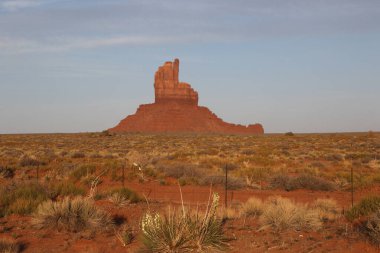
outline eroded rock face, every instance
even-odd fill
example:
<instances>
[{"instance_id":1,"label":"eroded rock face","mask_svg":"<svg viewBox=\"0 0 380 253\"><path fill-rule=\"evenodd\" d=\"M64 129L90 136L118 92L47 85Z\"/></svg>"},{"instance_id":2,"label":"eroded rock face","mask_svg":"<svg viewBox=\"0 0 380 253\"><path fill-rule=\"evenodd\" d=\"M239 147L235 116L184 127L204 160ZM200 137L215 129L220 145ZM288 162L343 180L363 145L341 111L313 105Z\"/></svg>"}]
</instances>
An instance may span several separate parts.
<instances>
[{"instance_id":1,"label":"eroded rock face","mask_svg":"<svg viewBox=\"0 0 380 253\"><path fill-rule=\"evenodd\" d=\"M263 134L264 130L261 124L257 124L246 126L227 123L218 117L207 108L198 106L198 94L188 83L179 82L179 60L175 58L174 62L167 62L156 71L154 84L155 92L155 103L152 104L140 105L135 114L129 116L121 121L116 127L109 129L112 132L146 132L150 133L173 132L221 133L230 134Z\"/></svg>"},{"instance_id":2,"label":"eroded rock face","mask_svg":"<svg viewBox=\"0 0 380 253\"><path fill-rule=\"evenodd\" d=\"M186 104L198 105L198 93L192 89L190 85L183 82L179 82L179 60L175 58L174 62L167 62L156 71L155 76L155 81L154 85L155 91L155 103L163 103L175 101Z\"/></svg>"}]
</instances>

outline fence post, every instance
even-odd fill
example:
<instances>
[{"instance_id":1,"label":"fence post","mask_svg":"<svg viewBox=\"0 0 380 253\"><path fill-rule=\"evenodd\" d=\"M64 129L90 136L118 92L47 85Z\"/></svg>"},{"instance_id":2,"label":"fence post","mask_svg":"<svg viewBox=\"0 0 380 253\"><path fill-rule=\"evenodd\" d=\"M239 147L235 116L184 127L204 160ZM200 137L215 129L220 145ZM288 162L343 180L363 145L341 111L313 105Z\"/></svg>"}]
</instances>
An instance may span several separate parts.
<instances>
[{"instance_id":1,"label":"fence post","mask_svg":"<svg viewBox=\"0 0 380 253\"><path fill-rule=\"evenodd\" d=\"M126 162L122 164L122 185L124 189L125 187L125 169L127 162L125 161Z\"/></svg>"},{"instance_id":2,"label":"fence post","mask_svg":"<svg viewBox=\"0 0 380 253\"><path fill-rule=\"evenodd\" d=\"M227 198L228 182L228 166L226 163L225 168L225 208L227 208Z\"/></svg>"},{"instance_id":3,"label":"fence post","mask_svg":"<svg viewBox=\"0 0 380 253\"><path fill-rule=\"evenodd\" d=\"M36 170L36 175L37 185L39 182L39 165L37 165Z\"/></svg>"},{"instance_id":4,"label":"fence post","mask_svg":"<svg viewBox=\"0 0 380 253\"><path fill-rule=\"evenodd\" d=\"M353 179L354 181L353 176L353 165L351 160L351 203L353 208L354 204L354 184Z\"/></svg>"}]
</instances>

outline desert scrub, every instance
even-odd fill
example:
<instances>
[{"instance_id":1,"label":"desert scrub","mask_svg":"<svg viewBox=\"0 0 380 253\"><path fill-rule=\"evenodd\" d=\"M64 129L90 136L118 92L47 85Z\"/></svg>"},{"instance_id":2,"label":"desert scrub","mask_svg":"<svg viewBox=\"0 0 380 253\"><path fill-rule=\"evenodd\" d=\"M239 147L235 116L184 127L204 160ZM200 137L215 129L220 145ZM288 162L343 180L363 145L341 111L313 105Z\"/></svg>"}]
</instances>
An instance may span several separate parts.
<instances>
[{"instance_id":1,"label":"desert scrub","mask_svg":"<svg viewBox=\"0 0 380 253\"><path fill-rule=\"evenodd\" d=\"M129 225L124 225L119 231L115 231L115 235L118 240L119 240L123 247L125 247L130 244L131 244L133 240L134 240L136 235L135 232L132 227L128 226Z\"/></svg>"},{"instance_id":2,"label":"desert scrub","mask_svg":"<svg viewBox=\"0 0 380 253\"><path fill-rule=\"evenodd\" d=\"M226 239L223 233L221 220L217 218L216 213L219 201L219 196L215 193L211 204L209 204L205 213L194 212L186 210L183 205L181 210L175 209L173 210L169 208L165 214L151 213L149 212L144 215L141 223L142 237L146 252L170 253L179 252L213 252L223 250L227 247Z\"/></svg>"},{"instance_id":3,"label":"desert scrub","mask_svg":"<svg viewBox=\"0 0 380 253\"><path fill-rule=\"evenodd\" d=\"M109 214L96 207L91 199L80 197L75 197L73 200L67 197L61 201L55 202L49 200L40 204L35 213L33 219L33 224L39 228L49 228L56 229L60 231L63 230L73 232L78 232L87 230L92 231L109 229L112 225L112 221Z\"/></svg>"},{"instance_id":4,"label":"desert scrub","mask_svg":"<svg viewBox=\"0 0 380 253\"><path fill-rule=\"evenodd\" d=\"M287 175L282 174L275 176L271 179L270 184L272 188L283 189L289 191L300 189L304 189L320 191L331 191L335 190L335 185L331 182L321 178L310 175L305 174L297 177L291 177Z\"/></svg>"},{"instance_id":5,"label":"desert scrub","mask_svg":"<svg viewBox=\"0 0 380 253\"><path fill-rule=\"evenodd\" d=\"M239 176L245 178L246 182L247 185L251 187L256 188L262 189L263 187L262 188L263 181L267 180L268 177L271 172L271 169L269 168L255 167L251 167L247 162L244 167L238 172Z\"/></svg>"},{"instance_id":6,"label":"desert scrub","mask_svg":"<svg viewBox=\"0 0 380 253\"><path fill-rule=\"evenodd\" d=\"M172 177L178 179L182 177L198 177L202 174L198 171L196 166L192 164L180 162L175 162L173 163L168 163L162 164L160 163L156 166L158 170L162 173L167 177Z\"/></svg>"},{"instance_id":7,"label":"desert scrub","mask_svg":"<svg viewBox=\"0 0 380 253\"><path fill-rule=\"evenodd\" d=\"M240 212L238 211L238 207L240 206L228 206L230 207L219 209L219 211L217 213L218 217L220 217L223 221L230 220L238 219L240 216Z\"/></svg>"},{"instance_id":8,"label":"desert scrub","mask_svg":"<svg viewBox=\"0 0 380 253\"><path fill-rule=\"evenodd\" d=\"M241 214L245 216L246 217L256 217L260 216L263 212L264 208L264 204L261 199L256 198L254 197L250 197L241 207Z\"/></svg>"},{"instance_id":9,"label":"desert scrub","mask_svg":"<svg viewBox=\"0 0 380 253\"><path fill-rule=\"evenodd\" d=\"M213 176L205 176L200 179L199 182L200 185L208 186L211 185L225 185L225 176L219 175L221 176L215 175L211 175ZM228 189L230 190L234 190L244 188L246 185L245 181L243 179L234 177L228 177L227 186Z\"/></svg>"},{"instance_id":10,"label":"desert scrub","mask_svg":"<svg viewBox=\"0 0 380 253\"><path fill-rule=\"evenodd\" d=\"M364 216L372 214L380 209L380 197L378 196L370 196L365 198L364 198L358 203L354 205L354 207L349 210L346 214L347 219L351 221L362 216Z\"/></svg>"},{"instance_id":11,"label":"desert scrub","mask_svg":"<svg viewBox=\"0 0 380 253\"><path fill-rule=\"evenodd\" d=\"M70 176L75 180L77 181L83 178L83 177L87 177L86 178L95 173L96 169L95 165L87 164L85 165L81 165L81 166L77 168L73 171L72 172Z\"/></svg>"},{"instance_id":12,"label":"desert scrub","mask_svg":"<svg viewBox=\"0 0 380 253\"><path fill-rule=\"evenodd\" d=\"M80 158L84 158L85 156L84 152L78 151L74 152L71 156L71 158L77 159Z\"/></svg>"},{"instance_id":13,"label":"desert scrub","mask_svg":"<svg viewBox=\"0 0 380 253\"><path fill-rule=\"evenodd\" d=\"M368 218L364 223L361 230L364 234L368 236L371 241L372 242L378 246L380 246L380 210L379 208L376 212L369 217Z\"/></svg>"},{"instance_id":14,"label":"desert scrub","mask_svg":"<svg viewBox=\"0 0 380 253\"><path fill-rule=\"evenodd\" d=\"M5 167L1 166L0 167L0 178L13 178L14 176L14 169L6 166Z\"/></svg>"},{"instance_id":15,"label":"desert scrub","mask_svg":"<svg viewBox=\"0 0 380 253\"><path fill-rule=\"evenodd\" d=\"M84 195L85 193L85 189L81 187L75 185L74 183L70 182L62 182L55 184L51 184L48 188L49 195L51 199L54 199L58 197L59 196L71 196Z\"/></svg>"},{"instance_id":16,"label":"desert scrub","mask_svg":"<svg viewBox=\"0 0 380 253\"><path fill-rule=\"evenodd\" d=\"M0 238L0 253L16 253L20 252L21 248L20 244L15 241L15 240L4 238Z\"/></svg>"},{"instance_id":17,"label":"desert scrub","mask_svg":"<svg viewBox=\"0 0 380 253\"><path fill-rule=\"evenodd\" d=\"M318 212L312 209L310 209L305 205L297 204L289 199L280 197L275 197L270 199L266 202L264 210L260 220L262 224L262 230L268 227L272 227L275 231L280 231L288 229L303 230L318 230L323 226L319 218Z\"/></svg>"},{"instance_id":18,"label":"desert scrub","mask_svg":"<svg viewBox=\"0 0 380 253\"><path fill-rule=\"evenodd\" d=\"M122 206L122 205L130 203L136 203L140 201L141 199L141 197L134 191L124 187L125 188L120 188L111 190L108 195L108 199L115 204L118 205Z\"/></svg>"},{"instance_id":19,"label":"desert scrub","mask_svg":"<svg viewBox=\"0 0 380 253\"><path fill-rule=\"evenodd\" d=\"M46 164L42 161L40 161L35 158L27 156L24 156L20 159L19 164L22 167L33 166L37 166L44 165Z\"/></svg>"},{"instance_id":20,"label":"desert scrub","mask_svg":"<svg viewBox=\"0 0 380 253\"><path fill-rule=\"evenodd\" d=\"M30 183L28 184L24 183L0 188L0 217L5 215L16 214L24 215L32 213L40 203L48 199L48 195L45 189L41 185L37 184Z\"/></svg>"},{"instance_id":21,"label":"desert scrub","mask_svg":"<svg viewBox=\"0 0 380 253\"><path fill-rule=\"evenodd\" d=\"M339 216L339 209L337 204L335 200L331 199L318 199L312 204L312 208L316 210L318 213L320 220L325 222L327 221L331 221L336 220Z\"/></svg>"}]
</instances>

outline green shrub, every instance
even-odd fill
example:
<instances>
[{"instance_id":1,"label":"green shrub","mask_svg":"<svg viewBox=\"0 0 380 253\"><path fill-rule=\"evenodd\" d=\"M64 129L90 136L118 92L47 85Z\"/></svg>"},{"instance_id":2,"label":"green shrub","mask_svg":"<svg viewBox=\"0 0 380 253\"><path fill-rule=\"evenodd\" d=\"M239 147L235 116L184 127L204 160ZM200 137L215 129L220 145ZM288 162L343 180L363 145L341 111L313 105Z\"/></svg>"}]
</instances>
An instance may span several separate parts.
<instances>
[{"instance_id":1,"label":"green shrub","mask_svg":"<svg viewBox=\"0 0 380 253\"><path fill-rule=\"evenodd\" d=\"M19 184L6 187L0 188L0 208L0 216L3 216L11 214L17 214L24 215L29 214L34 211L39 204L49 198L45 189L41 185L30 183L27 184Z\"/></svg>"},{"instance_id":2,"label":"green shrub","mask_svg":"<svg viewBox=\"0 0 380 253\"><path fill-rule=\"evenodd\" d=\"M179 182L180 186L184 186L188 183L185 177L182 177L178 179L178 184Z\"/></svg>"},{"instance_id":3,"label":"green shrub","mask_svg":"<svg viewBox=\"0 0 380 253\"><path fill-rule=\"evenodd\" d=\"M181 211L174 209L169 211L163 215L147 213L143 216L141 227L143 235L143 242L146 252L168 253L181 252L215 252L215 250L224 250L227 246L226 239L223 233L221 220L217 218L216 213L220 196L214 194L212 203L204 214L196 212L192 214L191 211L186 211L183 205Z\"/></svg>"},{"instance_id":4,"label":"green shrub","mask_svg":"<svg viewBox=\"0 0 380 253\"><path fill-rule=\"evenodd\" d=\"M380 207L380 197L378 196L371 196L364 198L346 213L346 217L351 221L362 216L364 216L372 214L377 211Z\"/></svg>"},{"instance_id":5,"label":"green shrub","mask_svg":"<svg viewBox=\"0 0 380 253\"><path fill-rule=\"evenodd\" d=\"M112 221L108 213L101 210L95 206L93 201L87 198L79 197L72 199L67 197L60 202L54 202L50 200L44 202L39 205L33 218L33 224L40 228L48 228L73 232L80 232L86 230L94 231L99 230L108 230L112 225Z\"/></svg>"}]
</instances>

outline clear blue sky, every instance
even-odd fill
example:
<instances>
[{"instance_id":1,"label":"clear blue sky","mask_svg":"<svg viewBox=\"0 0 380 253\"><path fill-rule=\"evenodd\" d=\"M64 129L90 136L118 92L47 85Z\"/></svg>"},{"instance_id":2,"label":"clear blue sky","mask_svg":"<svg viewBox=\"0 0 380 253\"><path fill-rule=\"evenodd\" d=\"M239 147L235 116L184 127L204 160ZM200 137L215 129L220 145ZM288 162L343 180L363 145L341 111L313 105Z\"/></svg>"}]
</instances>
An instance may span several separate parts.
<instances>
[{"instance_id":1,"label":"clear blue sky","mask_svg":"<svg viewBox=\"0 0 380 253\"><path fill-rule=\"evenodd\" d=\"M263 124L266 132L328 132L380 130L380 0L372 0L150 0L0 0L0 133L63 132L101 131L115 125L123 118L135 112L139 104L153 102L153 79L156 68L164 62L178 57L181 61L180 79L191 84L200 93L200 104L208 107L225 121L244 124L259 122Z\"/></svg>"}]
</instances>

